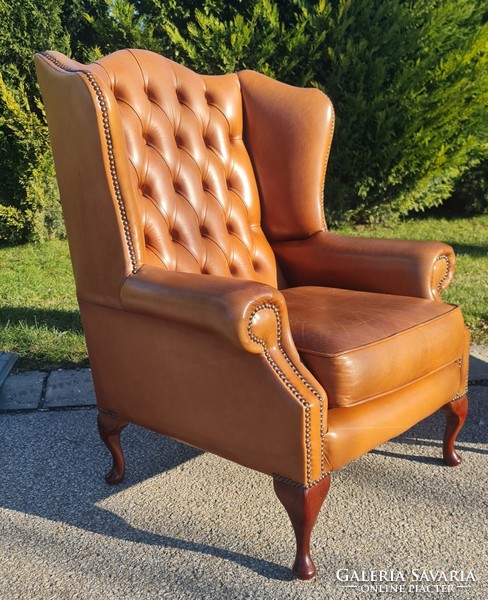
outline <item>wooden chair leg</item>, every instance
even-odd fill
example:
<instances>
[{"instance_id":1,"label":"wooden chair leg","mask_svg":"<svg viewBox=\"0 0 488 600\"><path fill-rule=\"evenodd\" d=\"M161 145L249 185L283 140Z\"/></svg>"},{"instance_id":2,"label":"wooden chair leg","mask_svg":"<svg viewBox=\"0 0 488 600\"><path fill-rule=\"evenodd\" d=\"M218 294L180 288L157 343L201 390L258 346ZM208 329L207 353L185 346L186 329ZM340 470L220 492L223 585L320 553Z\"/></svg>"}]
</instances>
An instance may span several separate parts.
<instances>
[{"instance_id":1,"label":"wooden chair leg","mask_svg":"<svg viewBox=\"0 0 488 600\"><path fill-rule=\"evenodd\" d=\"M111 485L117 484L123 481L125 470L125 462L123 452L120 441L120 435L122 430L128 425L128 421L121 419L118 415L100 410L98 413L97 423L100 436L112 456L113 462L112 466L105 476L105 480Z\"/></svg>"},{"instance_id":2,"label":"wooden chair leg","mask_svg":"<svg viewBox=\"0 0 488 600\"><path fill-rule=\"evenodd\" d=\"M456 438L466 419L468 408L468 400L466 394L464 396L443 406L441 409L446 417L446 426L443 441L443 456L445 464L449 466L457 466L463 461L455 450L454 445Z\"/></svg>"},{"instance_id":3,"label":"wooden chair leg","mask_svg":"<svg viewBox=\"0 0 488 600\"><path fill-rule=\"evenodd\" d=\"M313 578L317 571L310 555L310 540L312 531L321 507L327 495L330 485L330 474L321 481L308 489L297 487L275 479L274 484L275 493L285 508L290 518L296 536L296 556L292 571L297 578L305 580Z\"/></svg>"}]
</instances>

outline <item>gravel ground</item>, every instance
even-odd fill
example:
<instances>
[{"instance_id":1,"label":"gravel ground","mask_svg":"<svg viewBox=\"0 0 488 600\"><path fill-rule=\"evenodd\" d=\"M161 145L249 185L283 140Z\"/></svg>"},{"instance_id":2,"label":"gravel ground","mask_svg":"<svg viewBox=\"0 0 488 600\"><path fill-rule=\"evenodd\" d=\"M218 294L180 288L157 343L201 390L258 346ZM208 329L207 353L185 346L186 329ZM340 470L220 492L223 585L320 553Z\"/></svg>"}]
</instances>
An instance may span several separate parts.
<instances>
[{"instance_id":1,"label":"gravel ground","mask_svg":"<svg viewBox=\"0 0 488 600\"><path fill-rule=\"evenodd\" d=\"M488 388L478 384L470 389L470 415L459 437L458 448L464 460L460 468L445 468L440 460L443 417L439 413L333 475L331 488L313 532L313 554L319 574L311 583L291 580L289 568L293 558L294 541L288 518L273 492L270 478L132 425L122 434L127 461L126 482L113 489L101 477L110 462L96 431L96 412L93 408L0 414L0 600L26 600L221 599L274 599L441 598L484 600L488 597L487 523L487 417ZM372 570L393 571L397 592L390 582L382 592L377 582L340 581L344 574ZM431 582L420 581L423 570L444 573L464 571L469 581L439 582L454 587L434 590Z\"/></svg>"}]
</instances>

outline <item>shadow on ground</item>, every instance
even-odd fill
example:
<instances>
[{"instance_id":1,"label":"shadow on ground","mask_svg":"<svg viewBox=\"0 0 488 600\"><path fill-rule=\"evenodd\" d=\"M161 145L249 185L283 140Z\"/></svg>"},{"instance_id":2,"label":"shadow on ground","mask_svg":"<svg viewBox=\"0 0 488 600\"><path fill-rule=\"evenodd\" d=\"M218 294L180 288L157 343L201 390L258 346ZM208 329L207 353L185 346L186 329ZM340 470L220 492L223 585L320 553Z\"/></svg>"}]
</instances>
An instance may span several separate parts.
<instances>
[{"instance_id":1,"label":"shadow on ground","mask_svg":"<svg viewBox=\"0 0 488 600\"><path fill-rule=\"evenodd\" d=\"M97 505L109 498L155 476L178 467L202 454L199 450L165 437L132 425L122 435L128 465L125 482L113 488L104 482L102 474L109 464L108 455L95 435L95 410L58 412L55 420L47 413L24 415L32 424L25 422L20 426L29 429L29 435L23 436L19 444L19 432L14 429L6 430L0 426L0 446L9 449L0 456L0 506L23 513L31 514L70 525L90 532L133 542L206 554L230 561L271 579L284 581L293 579L288 568L251 556L210 545L153 533L133 527L122 518ZM79 423L79 430L65 429L74 418ZM46 419L50 420L48 430L35 426ZM163 490L160 501L164 502Z\"/></svg>"},{"instance_id":2,"label":"shadow on ground","mask_svg":"<svg viewBox=\"0 0 488 600\"><path fill-rule=\"evenodd\" d=\"M200 451L160 435L131 425L122 435L127 461L126 481L113 489L104 482L102 475L109 465L108 454L96 435L96 410L85 410L56 413L41 412L22 415L4 415L0 420L0 448L8 450L0 452L0 506L20 513L33 515L112 538L164 548L172 548L224 559L260 575L268 580L287 581L291 579L289 569L270 561L215 545L159 534L133 526L124 518L102 506L107 500L163 473L184 468L185 464L202 456ZM441 467L441 442L443 430L443 416L437 413L395 440L388 448L402 448L398 453L380 448L372 452L378 456L399 458ZM471 446L487 442L482 394L473 393L468 420L458 439L458 450L485 455L486 450ZM409 455L409 446L439 447L439 457ZM400 477L395 483L395 491L408 497L412 493L411 484ZM212 475L214 485L229 472L226 461L219 463L219 475ZM210 528L220 516L214 504L208 512L211 516ZM347 483L347 477L354 473L353 469L345 473L342 485L354 490L354 481ZM158 502L166 502L165 490L156 486ZM376 485L391 487L391 482L376 475ZM362 469L377 468L363 460ZM393 463L390 468L398 474L401 470ZM206 474L202 474L199 485L207 481ZM440 503L445 494L442 490L438 490ZM170 485L171 478L166 478L164 485ZM432 496L434 492L426 489L426 494ZM135 494L137 501L141 501L140 494ZM375 481L375 474L371 473L371 481ZM192 494L187 488L183 493Z\"/></svg>"}]
</instances>

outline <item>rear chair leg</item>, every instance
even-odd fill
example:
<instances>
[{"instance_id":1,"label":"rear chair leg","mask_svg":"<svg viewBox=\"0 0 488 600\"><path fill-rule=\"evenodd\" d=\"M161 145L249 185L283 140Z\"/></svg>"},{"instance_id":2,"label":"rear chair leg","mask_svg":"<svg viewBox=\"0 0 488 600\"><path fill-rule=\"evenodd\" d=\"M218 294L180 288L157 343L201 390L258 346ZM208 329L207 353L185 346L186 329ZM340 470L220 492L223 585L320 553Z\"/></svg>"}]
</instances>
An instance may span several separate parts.
<instances>
[{"instance_id":1,"label":"rear chair leg","mask_svg":"<svg viewBox=\"0 0 488 600\"><path fill-rule=\"evenodd\" d=\"M116 414L99 409L97 421L99 433L102 440L108 449L112 457L113 461L112 467L105 476L105 480L111 485L117 484L123 481L125 470L125 462L123 452L120 441L120 435L122 430L128 425L128 421L122 419Z\"/></svg>"},{"instance_id":2,"label":"rear chair leg","mask_svg":"<svg viewBox=\"0 0 488 600\"><path fill-rule=\"evenodd\" d=\"M466 395L445 405L441 409L446 417L446 426L443 441L443 456L445 464L449 466L456 466L460 464L462 460L456 451L454 447L455 440L465 421L468 409L468 402L467 395Z\"/></svg>"},{"instance_id":3,"label":"rear chair leg","mask_svg":"<svg viewBox=\"0 0 488 600\"><path fill-rule=\"evenodd\" d=\"M327 495L330 485L330 475L327 475L323 480L308 489L294 486L279 480L274 479L274 488L276 494L288 513L295 533L296 541L296 556L292 571L297 578L305 580L313 578L317 571L310 555L310 540L312 531L321 507Z\"/></svg>"}]
</instances>

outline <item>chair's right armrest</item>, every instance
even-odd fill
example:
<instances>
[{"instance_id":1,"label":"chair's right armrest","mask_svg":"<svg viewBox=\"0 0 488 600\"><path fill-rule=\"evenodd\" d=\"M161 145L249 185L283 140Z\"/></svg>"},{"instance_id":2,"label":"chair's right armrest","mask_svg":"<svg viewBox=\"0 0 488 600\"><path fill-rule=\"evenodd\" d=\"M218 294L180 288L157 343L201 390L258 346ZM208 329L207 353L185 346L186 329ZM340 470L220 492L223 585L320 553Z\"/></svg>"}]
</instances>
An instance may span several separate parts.
<instances>
[{"instance_id":1,"label":"chair's right armrest","mask_svg":"<svg viewBox=\"0 0 488 600\"><path fill-rule=\"evenodd\" d=\"M128 311L147 315L209 331L223 336L232 342L252 353L258 353L263 350L251 337L251 323L259 328L260 337L276 337L276 321L265 326L264 320L253 318L253 311L265 305L271 305L286 320L286 304L281 292L270 286L257 282L241 279L189 273L174 272L144 264L135 274L127 276L121 288L120 295L122 308Z\"/></svg>"},{"instance_id":2,"label":"chair's right armrest","mask_svg":"<svg viewBox=\"0 0 488 600\"><path fill-rule=\"evenodd\" d=\"M409 296L441 301L441 291L447 288L452 280L455 269L455 257L453 249L448 244L429 241L360 238L337 235L322 230L306 239L273 243L272 246L289 286L313 285Z\"/></svg>"}]
</instances>

